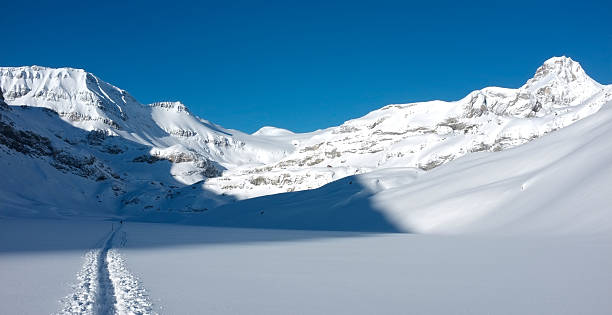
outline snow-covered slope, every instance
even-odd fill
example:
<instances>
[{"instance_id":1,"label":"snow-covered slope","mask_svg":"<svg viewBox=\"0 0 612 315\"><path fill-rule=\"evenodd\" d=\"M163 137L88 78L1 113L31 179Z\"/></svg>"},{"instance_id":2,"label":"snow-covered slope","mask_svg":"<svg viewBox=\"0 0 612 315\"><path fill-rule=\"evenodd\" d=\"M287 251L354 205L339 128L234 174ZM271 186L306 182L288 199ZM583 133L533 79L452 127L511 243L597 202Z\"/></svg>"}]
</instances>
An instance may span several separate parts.
<instances>
[{"instance_id":1,"label":"snow-covered slope","mask_svg":"<svg viewBox=\"0 0 612 315\"><path fill-rule=\"evenodd\" d=\"M390 168L345 178L313 190L266 196L231 203L185 220L208 225L267 228L327 230L406 232L429 234L592 234L612 232L612 198L610 192L612 178L612 101L604 104L599 113L563 129L521 146L500 152L478 152L453 161L429 171L412 168Z\"/></svg>"}]
</instances>

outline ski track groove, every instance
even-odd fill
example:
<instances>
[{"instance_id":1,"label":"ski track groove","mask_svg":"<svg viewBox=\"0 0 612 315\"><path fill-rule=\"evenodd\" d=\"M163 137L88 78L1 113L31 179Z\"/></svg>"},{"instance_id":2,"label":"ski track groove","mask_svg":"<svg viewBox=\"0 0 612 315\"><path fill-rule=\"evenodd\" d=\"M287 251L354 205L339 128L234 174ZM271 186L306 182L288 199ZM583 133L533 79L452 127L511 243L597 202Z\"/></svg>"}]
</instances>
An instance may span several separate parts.
<instances>
[{"instance_id":1,"label":"ski track groove","mask_svg":"<svg viewBox=\"0 0 612 315\"><path fill-rule=\"evenodd\" d=\"M108 260L108 253L112 244L112 242L117 231L113 227L113 230L105 242L98 256L97 268L97 280L98 286L96 300L96 315L106 315L115 314L115 306L117 302L114 292L116 291L110 278L110 274Z\"/></svg>"},{"instance_id":2,"label":"ski track groove","mask_svg":"<svg viewBox=\"0 0 612 315\"><path fill-rule=\"evenodd\" d=\"M137 278L129 272L124 259L117 250L112 248L115 236L121 228L115 229L111 230L100 249L92 249L85 253L83 266L77 276L78 284L73 287L74 292L62 300L63 304L62 310L57 314L85 314L89 315L126 314L142 315L149 314L155 314L147 293ZM127 232L121 232L120 246L124 247L127 242Z\"/></svg>"}]
</instances>

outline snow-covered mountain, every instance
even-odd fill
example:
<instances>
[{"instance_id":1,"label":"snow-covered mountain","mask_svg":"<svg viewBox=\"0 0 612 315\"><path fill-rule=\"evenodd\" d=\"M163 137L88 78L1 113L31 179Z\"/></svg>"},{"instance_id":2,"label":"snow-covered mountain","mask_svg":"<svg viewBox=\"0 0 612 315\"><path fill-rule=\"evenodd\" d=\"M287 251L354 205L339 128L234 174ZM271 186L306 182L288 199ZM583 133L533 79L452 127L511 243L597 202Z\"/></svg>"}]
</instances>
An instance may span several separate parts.
<instances>
[{"instance_id":1,"label":"snow-covered mountain","mask_svg":"<svg viewBox=\"0 0 612 315\"><path fill-rule=\"evenodd\" d=\"M260 164L274 161L285 155L290 146L245 134L235 130L228 130L191 114L185 105L179 102L158 102L146 105L140 103L128 93L99 79L94 75L79 69L66 68L54 69L36 66L30 67L0 68L0 84L6 102L10 105L21 105L46 108L55 112L65 121L76 128L101 133L107 136L117 136L135 143L151 147L150 155L156 158L166 159L183 164L188 161L188 166L182 165L181 170L175 173L175 178L182 183L190 184L218 174L224 169L247 164Z\"/></svg>"},{"instance_id":2,"label":"snow-covered mountain","mask_svg":"<svg viewBox=\"0 0 612 315\"><path fill-rule=\"evenodd\" d=\"M612 231L612 199L610 192L612 180L612 101L608 101L600 112L563 129L515 148L498 152L477 152L428 171L412 168L386 168L337 180L317 189L259 197L226 204L184 221L206 225L280 229L403 232L423 234L581 235L608 234Z\"/></svg>"},{"instance_id":3,"label":"snow-covered mountain","mask_svg":"<svg viewBox=\"0 0 612 315\"><path fill-rule=\"evenodd\" d=\"M345 176L364 173L377 169L393 167L412 167L428 170L469 153L481 151L499 151L522 144L555 130L565 127L598 111L605 102L611 99L612 86L602 86L587 75L578 63L567 57L558 57L547 60L527 83L518 89L490 87L475 91L460 100L452 102L436 101L406 104L389 105L356 119L350 120L339 126L307 134L271 133L276 139L292 142L296 149L278 162L259 167L240 167L226 171L223 176L206 181L206 186L217 193L228 192L244 198L267 194L316 188Z\"/></svg>"},{"instance_id":4,"label":"snow-covered mountain","mask_svg":"<svg viewBox=\"0 0 612 315\"><path fill-rule=\"evenodd\" d=\"M264 127L251 135L222 127L193 115L181 102L161 102L145 105L120 88L115 87L82 70L67 68L56 69L37 67L0 68L0 89L8 106L0 107L0 157L3 161L1 168L5 178L0 184L1 215L23 211L54 216L75 213L122 215L126 213L200 212L244 198L316 188L345 177L368 172L412 168L411 173L426 172L467 154L480 151L502 151L525 143L596 113L612 98L612 86L601 85L590 78L576 62L566 57L554 57L545 62L525 85L517 89L491 87L475 91L455 102L435 101L387 106L336 127L301 134L273 127Z\"/></svg>"}]
</instances>

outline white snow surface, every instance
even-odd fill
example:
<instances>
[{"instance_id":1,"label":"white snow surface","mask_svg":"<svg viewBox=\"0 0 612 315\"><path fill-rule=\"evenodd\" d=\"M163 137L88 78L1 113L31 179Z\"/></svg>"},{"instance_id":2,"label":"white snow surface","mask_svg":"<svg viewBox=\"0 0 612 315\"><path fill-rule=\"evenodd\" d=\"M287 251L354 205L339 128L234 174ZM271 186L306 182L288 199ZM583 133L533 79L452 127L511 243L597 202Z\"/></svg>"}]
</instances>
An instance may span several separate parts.
<instances>
[{"instance_id":1,"label":"white snow surface","mask_svg":"<svg viewBox=\"0 0 612 315\"><path fill-rule=\"evenodd\" d=\"M591 235L510 237L492 236L462 236L242 229L127 222L116 232L107 266L115 290L115 314L372 314L607 314L612 307L611 290L612 241L609 234ZM1 220L0 235L12 241L0 243L0 314L31 314L60 313L79 299L62 299L63 295L81 297L83 277L93 279L92 296L97 297L96 257L85 256L112 232L110 223L101 221ZM94 297L86 310L98 310L100 306Z\"/></svg>"}]
</instances>

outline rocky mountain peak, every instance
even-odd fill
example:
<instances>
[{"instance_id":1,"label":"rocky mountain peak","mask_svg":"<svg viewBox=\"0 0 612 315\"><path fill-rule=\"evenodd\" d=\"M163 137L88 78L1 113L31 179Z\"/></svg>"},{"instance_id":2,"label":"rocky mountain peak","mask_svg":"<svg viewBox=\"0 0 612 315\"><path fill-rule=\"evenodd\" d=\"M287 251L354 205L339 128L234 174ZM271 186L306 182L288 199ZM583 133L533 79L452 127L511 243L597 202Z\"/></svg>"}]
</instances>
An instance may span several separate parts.
<instances>
[{"instance_id":1,"label":"rocky mountain peak","mask_svg":"<svg viewBox=\"0 0 612 315\"><path fill-rule=\"evenodd\" d=\"M533 77L526 82L523 86L517 89L487 88L470 93L465 104L466 116L479 116L487 112L492 112L498 115L506 115L525 118L530 117L539 117L553 113L571 106L575 106L582 103L592 96L601 92L605 88L589 77L579 63L568 57L563 56L559 57L553 57L544 62L536 71Z\"/></svg>"},{"instance_id":2,"label":"rocky mountain peak","mask_svg":"<svg viewBox=\"0 0 612 315\"><path fill-rule=\"evenodd\" d=\"M525 87L529 87L538 86L544 84L550 85L552 83L569 84L573 82L584 82L595 83L585 72L579 63L566 56L562 56L560 57L553 57L545 61L537 70L533 78L526 83Z\"/></svg>"}]
</instances>

